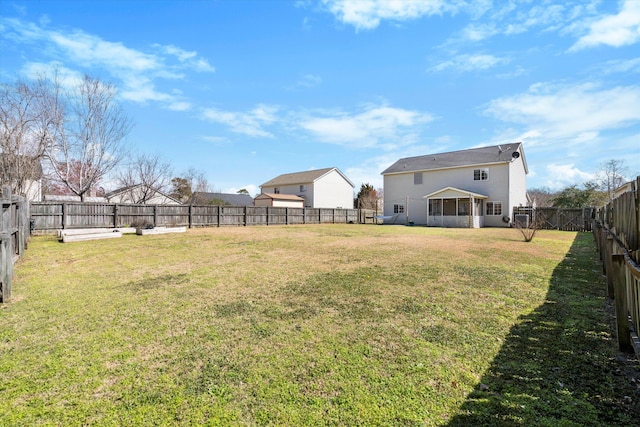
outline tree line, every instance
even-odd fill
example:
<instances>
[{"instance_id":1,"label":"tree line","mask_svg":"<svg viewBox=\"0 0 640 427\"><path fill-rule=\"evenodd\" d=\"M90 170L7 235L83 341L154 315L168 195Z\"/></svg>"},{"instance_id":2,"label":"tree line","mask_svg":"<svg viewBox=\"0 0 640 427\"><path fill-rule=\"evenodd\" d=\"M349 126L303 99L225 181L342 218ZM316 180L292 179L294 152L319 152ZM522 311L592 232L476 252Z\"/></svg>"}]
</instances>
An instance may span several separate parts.
<instances>
[{"instance_id":1,"label":"tree line","mask_svg":"<svg viewBox=\"0 0 640 427\"><path fill-rule=\"evenodd\" d=\"M558 190L552 190L548 188L534 188L528 190L528 194L538 207L577 208L593 207L604 206L614 198L614 191L626 182L630 176L629 169L623 160L612 159L600 164L599 168L593 175L593 179L585 182L580 185L576 184L567 186ZM640 171L635 173L640 176Z\"/></svg>"},{"instance_id":2,"label":"tree line","mask_svg":"<svg viewBox=\"0 0 640 427\"><path fill-rule=\"evenodd\" d=\"M124 191L134 203L145 203L158 192L185 202L197 191L204 192L214 191L203 172L192 168L175 177L172 166L156 154L136 152L126 144L126 138L132 129L133 121L122 108L117 99L117 89L114 84L86 75L76 80L64 79L55 71L48 75L41 75L29 81L18 80L10 83L0 83L0 184L11 186L12 193L26 195L34 181L42 181L42 193L47 194L78 196L81 201L92 195L103 196L107 193L105 186Z\"/></svg>"}]
</instances>

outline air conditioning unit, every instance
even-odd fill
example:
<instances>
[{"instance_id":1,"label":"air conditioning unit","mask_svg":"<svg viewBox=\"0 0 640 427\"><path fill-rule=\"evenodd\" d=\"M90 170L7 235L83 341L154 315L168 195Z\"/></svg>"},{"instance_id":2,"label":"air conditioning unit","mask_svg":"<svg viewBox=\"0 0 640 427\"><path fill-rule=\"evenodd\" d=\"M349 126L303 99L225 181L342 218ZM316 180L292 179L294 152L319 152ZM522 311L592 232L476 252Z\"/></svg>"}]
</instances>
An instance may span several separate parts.
<instances>
[{"instance_id":1,"label":"air conditioning unit","mask_svg":"<svg viewBox=\"0 0 640 427\"><path fill-rule=\"evenodd\" d=\"M514 218L514 222L518 224L520 227L527 228L529 227L529 215L527 214L516 214Z\"/></svg>"}]
</instances>

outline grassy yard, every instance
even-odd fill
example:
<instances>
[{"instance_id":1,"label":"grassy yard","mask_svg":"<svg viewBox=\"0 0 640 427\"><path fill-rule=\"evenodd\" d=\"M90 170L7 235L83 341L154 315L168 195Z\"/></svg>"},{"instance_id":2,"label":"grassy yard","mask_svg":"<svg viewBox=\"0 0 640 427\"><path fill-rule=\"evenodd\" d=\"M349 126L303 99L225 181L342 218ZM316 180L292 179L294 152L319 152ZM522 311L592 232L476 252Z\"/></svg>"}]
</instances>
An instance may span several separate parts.
<instances>
[{"instance_id":1,"label":"grassy yard","mask_svg":"<svg viewBox=\"0 0 640 427\"><path fill-rule=\"evenodd\" d=\"M511 425L638 425L640 395L627 377L619 375L612 321L592 235L563 232L541 232L532 243L524 243L517 231L502 229L438 229L392 226L324 225L320 226L257 227L188 230L187 234L132 236L102 241L61 244L51 237L33 238L25 258L17 264L12 303L0 306L0 425L247 425L426 426Z\"/></svg>"}]
</instances>

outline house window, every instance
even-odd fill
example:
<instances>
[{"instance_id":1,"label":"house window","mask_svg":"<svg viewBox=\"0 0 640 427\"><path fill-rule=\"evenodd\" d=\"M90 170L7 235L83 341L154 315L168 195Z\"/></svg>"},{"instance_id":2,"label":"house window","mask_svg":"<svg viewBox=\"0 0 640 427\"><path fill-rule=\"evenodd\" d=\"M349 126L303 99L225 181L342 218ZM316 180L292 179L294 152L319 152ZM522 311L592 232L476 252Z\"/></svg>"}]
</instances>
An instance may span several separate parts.
<instances>
[{"instance_id":1,"label":"house window","mask_svg":"<svg viewBox=\"0 0 640 427\"><path fill-rule=\"evenodd\" d=\"M423 182L423 176L422 172L415 172L414 175L414 185L421 185Z\"/></svg>"},{"instance_id":2,"label":"house window","mask_svg":"<svg viewBox=\"0 0 640 427\"><path fill-rule=\"evenodd\" d=\"M458 203L458 215L461 216L465 216L470 214L469 204L469 200L459 200Z\"/></svg>"},{"instance_id":3,"label":"house window","mask_svg":"<svg viewBox=\"0 0 640 427\"><path fill-rule=\"evenodd\" d=\"M442 215L442 200L440 199L430 199L429 202L429 215L434 216L438 216Z\"/></svg>"},{"instance_id":4,"label":"house window","mask_svg":"<svg viewBox=\"0 0 640 427\"><path fill-rule=\"evenodd\" d=\"M486 215L494 215L492 216L502 215L502 202L486 202Z\"/></svg>"},{"instance_id":5,"label":"house window","mask_svg":"<svg viewBox=\"0 0 640 427\"><path fill-rule=\"evenodd\" d=\"M280 189L276 187L274 189L274 194L280 194Z\"/></svg>"},{"instance_id":6,"label":"house window","mask_svg":"<svg viewBox=\"0 0 640 427\"><path fill-rule=\"evenodd\" d=\"M306 192L307 190L307 186L305 185L300 185L300 192Z\"/></svg>"},{"instance_id":7,"label":"house window","mask_svg":"<svg viewBox=\"0 0 640 427\"><path fill-rule=\"evenodd\" d=\"M484 180L488 180L488 169L475 169L474 172L474 180L476 181L480 180L480 181Z\"/></svg>"},{"instance_id":8,"label":"house window","mask_svg":"<svg viewBox=\"0 0 640 427\"><path fill-rule=\"evenodd\" d=\"M393 211L394 214L404 213L405 209L405 206L402 204L394 204Z\"/></svg>"}]
</instances>

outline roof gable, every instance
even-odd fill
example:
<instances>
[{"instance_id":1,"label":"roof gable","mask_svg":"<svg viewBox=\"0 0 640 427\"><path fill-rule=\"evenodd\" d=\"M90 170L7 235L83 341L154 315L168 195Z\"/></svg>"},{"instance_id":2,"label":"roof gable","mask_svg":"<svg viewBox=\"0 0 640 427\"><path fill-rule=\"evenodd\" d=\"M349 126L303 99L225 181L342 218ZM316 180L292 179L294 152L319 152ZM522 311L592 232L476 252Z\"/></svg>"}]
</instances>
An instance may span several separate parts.
<instances>
[{"instance_id":1,"label":"roof gable","mask_svg":"<svg viewBox=\"0 0 640 427\"><path fill-rule=\"evenodd\" d=\"M139 183L119 188L105 194L106 200L119 196L125 195L133 191L137 188L146 188L152 191L158 196L163 197L166 199L174 201L176 203L181 204L181 202L175 198L165 193L145 184Z\"/></svg>"},{"instance_id":2,"label":"roof gable","mask_svg":"<svg viewBox=\"0 0 640 427\"><path fill-rule=\"evenodd\" d=\"M354 184L336 167L332 167L330 168L326 168L314 170L299 172L284 174L278 176L262 184L260 187L282 186L313 183L314 182L331 172L335 170L337 172L354 188Z\"/></svg>"},{"instance_id":3,"label":"roof gable","mask_svg":"<svg viewBox=\"0 0 640 427\"><path fill-rule=\"evenodd\" d=\"M441 189L427 195L423 196L423 198L441 198L464 197L473 197L479 199L488 199L488 196L473 192L453 187L446 187Z\"/></svg>"},{"instance_id":4,"label":"roof gable","mask_svg":"<svg viewBox=\"0 0 640 427\"><path fill-rule=\"evenodd\" d=\"M397 161L382 172L382 175L400 173L424 171L480 165L500 163L507 163L518 157L522 156L522 160L526 174L528 171L523 150L522 143L517 143L477 148L412 157L402 158Z\"/></svg>"}]
</instances>

